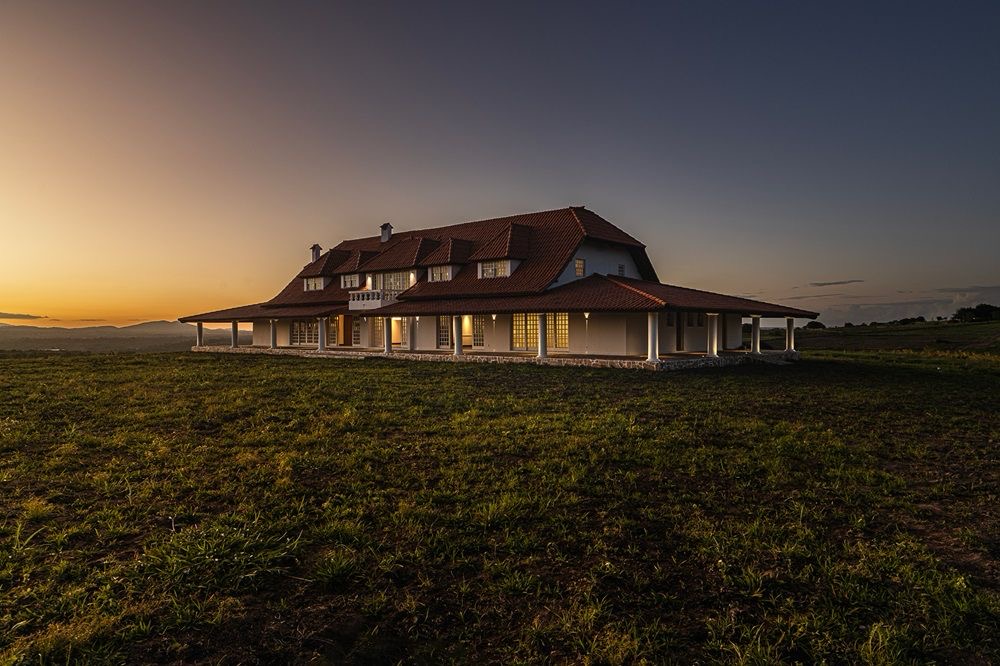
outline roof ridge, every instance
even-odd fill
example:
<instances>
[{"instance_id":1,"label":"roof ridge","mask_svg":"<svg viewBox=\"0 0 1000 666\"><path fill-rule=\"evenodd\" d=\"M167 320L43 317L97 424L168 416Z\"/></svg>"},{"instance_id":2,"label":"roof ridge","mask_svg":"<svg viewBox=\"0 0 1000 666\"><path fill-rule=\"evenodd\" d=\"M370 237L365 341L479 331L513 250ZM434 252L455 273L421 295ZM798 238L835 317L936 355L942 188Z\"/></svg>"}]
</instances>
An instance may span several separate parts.
<instances>
[{"instance_id":1,"label":"roof ridge","mask_svg":"<svg viewBox=\"0 0 1000 666\"><path fill-rule=\"evenodd\" d=\"M611 275L601 276L613 283L640 294L664 305L667 305L666 301L658 297L627 283L621 282Z\"/></svg>"},{"instance_id":2,"label":"roof ridge","mask_svg":"<svg viewBox=\"0 0 1000 666\"><path fill-rule=\"evenodd\" d=\"M582 221L576 211L575 207L571 206L567 208L571 213L579 228L584 237L588 236L586 229L583 224Z\"/></svg>"}]
</instances>

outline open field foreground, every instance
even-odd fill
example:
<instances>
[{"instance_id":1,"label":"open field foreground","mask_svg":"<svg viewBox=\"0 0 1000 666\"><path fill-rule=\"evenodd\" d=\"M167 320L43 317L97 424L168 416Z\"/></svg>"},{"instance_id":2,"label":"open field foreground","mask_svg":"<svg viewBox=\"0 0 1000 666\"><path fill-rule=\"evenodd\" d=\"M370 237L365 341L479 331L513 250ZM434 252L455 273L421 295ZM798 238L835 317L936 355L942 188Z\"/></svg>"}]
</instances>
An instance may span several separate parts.
<instances>
[{"instance_id":1,"label":"open field foreground","mask_svg":"<svg viewBox=\"0 0 1000 666\"><path fill-rule=\"evenodd\" d=\"M662 374L628 371L193 354L112 356L0 355L0 662L357 663L665 662L1000 663L1000 358L994 354L811 352L797 365Z\"/></svg>"},{"instance_id":2,"label":"open field foreground","mask_svg":"<svg viewBox=\"0 0 1000 666\"><path fill-rule=\"evenodd\" d=\"M1000 354L1000 322L981 322L969 323L947 322L927 322L901 325L856 326L821 329L800 329L796 331L796 346L802 350L876 351L881 350L945 351ZM771 348L782 349L784 331L771 329L764 332L763 339Z\"/></svg>"}]
</instances>

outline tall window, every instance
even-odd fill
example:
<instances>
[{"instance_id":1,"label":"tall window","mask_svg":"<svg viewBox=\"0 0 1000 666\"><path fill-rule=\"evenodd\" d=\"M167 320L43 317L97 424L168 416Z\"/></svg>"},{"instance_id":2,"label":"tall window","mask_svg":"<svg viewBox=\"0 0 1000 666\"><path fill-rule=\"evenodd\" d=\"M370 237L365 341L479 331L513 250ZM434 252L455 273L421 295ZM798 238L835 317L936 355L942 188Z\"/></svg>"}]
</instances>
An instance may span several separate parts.
<instances>
[{"instance_id":1,"label":"tall window","mask_svg":"<svg viewBox=\"0 0 1000 666\"><path fill-rule=\"evenodd\" d=\"M352 346L361 346L361 318L356 316L352 318L352 329L351 333L352 337Z\"/></svg>"},{"instance_id":2,"label":"tall window","mask_svg":"<svg viewBox=\"0 0 1000 666\"><path fill-rule=\"evenodd\" d=\"M473 315L472 320L472 341L473 347L485 347L485 329L488 316L486 315Z\"/></svg>"},{"instance_id":3,"label":"tall window","mask_svg":"<svg viewBox=\"0 0 1000 666\"><path fill-rule=\"evenodd\" d=\"M408 271L401 271L399 272L382 273L376 275L376 288L391 291L403 291L409 287L410 275Z\"/></svg>"},{"instance_id":4,"label":"tall window","mask_svg":"<svg viewBox=\"0 0 1000 666\"><path fill-rule=\"evenodd\" d=\"M623 264L618 264L618 275L621 276L625 276L625 265Z\"/></svg>"},{"instance_id":5,"label":"tall window","mask_svg":"<svg viewBox=\"0 0 1000 666\"><path fill-rule=\"evenodd\" d=\"M344 289L358 289L360 282L360 274L351 274L349 275L341 275L341 287Z\"/></svg>"},{"instance_id":6,"label":"tall window","mask_svg":"<svg viewBox=\"0 0 1000 666\"><path fill-rule=\"evenodd\" d=\"M486 261L480 262L481 273L481 277L484 278L505 277L509 276L509 263L505 260L496 260L492 261Z\"/></svg>"},{"instance_id":7,"label":"tall window","mask_svg":"<svg viewBox=\"0 0 1000 666\"><path fill-rule=\"evenodd\" d=\"M446 266L431 266L429 273L429 281L434 282L448 281L451 279L450 270L450 266L444 265Z\"/></svg>"},{"instance_id":8,"label":"tall window","mask_svg":"<svg viewBox=\"0 0 1000 666\"><path fill-rule=\"evenodd\" d=\"M375 347L381 347L384 343L384 321L382 317L368 317L369 327L370 346Z\"/></svg>"},{"instance_id":9,"label":"tall window","mask_svg":"<svg viewBox=\"0 0 1000 666\"><path fill-rule=\"evenodd\" d=\"M290 343L293 345L318 344L318 322L305 320L292 320L290 330Z\"/></svg>"},{"instance_id":10,"label":"tall window","mask_svg":"<svg viewBox=\"0 0 1000 666\"><path fill-rule=\"evenodd\" d=\"M575 277L584 277L586 273L586 264L585 259L581 258L575 258Z\"/></svg>"},{"instance_id":11,"label":"tall window","mask_svg":"<svg viewBox=\"0 0 1000 666\"><path fill-rule=\"evenodd\" d=\"M517 313L512 316L512 341L511 346L512 350L529 351L538 350L538 321L537 314L527 314ZM569 348L569 336L568 313L548 313L546 320L546 345L548 349L565 350Z\"/></svg>"},{"instance_id":12,"label":"tall window","mask_svg":"<svg viewBox=\"0 0 1000 666\"><path fill-rule=\"evenodd\" d=\"M328 318L327 341L332 346L336 346L339 342L338 336L339 322L339 315L334 315Z\"/></svg>"},{"instance_id":13,"label":"tall window","mask_svg":"<svg viewBox=\"0 0 1000 666\"><path fill-rule=\"evenodd\" d=\"M309 291L322 290L325 286L325 278L319 277L315 277L311 278L304 278L304 290Z\"/></svg>"},{"instance_id":14,"label":"tall window","mask_svg":"<svg viewBox=\"0 0 1000 666\"><path fill-rule=\"evenodd\" d=\"M449 348L452 343L452 318L449 316L437 316L437 346L440 348Z\"/></svg>"}]
</instances>

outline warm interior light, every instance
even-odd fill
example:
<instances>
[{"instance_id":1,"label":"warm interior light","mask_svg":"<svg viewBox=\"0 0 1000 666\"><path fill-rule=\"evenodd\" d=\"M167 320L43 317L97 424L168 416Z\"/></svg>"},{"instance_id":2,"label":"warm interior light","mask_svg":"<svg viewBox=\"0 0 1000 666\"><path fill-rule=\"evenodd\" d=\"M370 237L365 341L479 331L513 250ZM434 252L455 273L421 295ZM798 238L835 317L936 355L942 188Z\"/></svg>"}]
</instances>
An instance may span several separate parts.
<instances>
[{"instance_id":1,"label":"warm interior light","mask_svg":"<svg viewBox=\"0 0 1000 666\"><path fill-rule=\"evenodd\" d=\"M588 312L583 312L585 319L587 319L589 320L590 313Z\"/></svg>"},{"instance_id":2,"label":"warm interior light","mask_svg":"<svg viewBox=\"0 0 1000 666\"><path fill-rule=\"evenodd\" d=\"M497 316L496 314L492 314L491 316L493 321L496 321Z\"/></svg>"}]
</instances>

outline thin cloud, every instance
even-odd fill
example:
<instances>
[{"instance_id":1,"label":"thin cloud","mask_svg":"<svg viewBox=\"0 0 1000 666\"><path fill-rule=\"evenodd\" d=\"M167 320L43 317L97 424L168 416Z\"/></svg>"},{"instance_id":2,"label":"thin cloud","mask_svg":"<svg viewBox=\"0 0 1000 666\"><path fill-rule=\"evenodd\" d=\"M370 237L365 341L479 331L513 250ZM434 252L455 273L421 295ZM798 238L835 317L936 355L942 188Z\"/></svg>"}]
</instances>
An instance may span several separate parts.
<instances>
[{"instance_id":1,"label":"thin cloud","mask_svg":"<svg viewBox=\"0 0 1000 666\"><path fill-rule=\"evenodd\" d=\"M785 297L781 300L803 300L823 298L836 297L842 297L846 295L842 293L827 293L825 294L806 295L798 296L793 296Z\"/></svg>"},{"instance_id":2,"label":"thin cloud","mask_svg":"<svg viewBox=\"0 0 1000 666\"><path fill-rule=\"evenodd\" d=\"M1000 286L970 286L966 287L945 287L936 289L935 291L943 293L951 293L960 294L986 292L1000 292Z\"/></svg>"},{"instance_id":3,"label":"thin cloud","mask_svg":"<svg viewBox=\"0 0 1000 666\"><path fill-rule=\"evenodd\" d=\"M10 313L0 312L0 319L32 320L43 319L47 319L47 316L43 316L30 314L20 313Z\"/></svg>"},{"instance_id":4,"label":"thin cloud","mask_svg":"<svg viewBox=\"0 0 1000 666\"><path fill-rule=\"evenodd\" d=\"M842 280L822 282L813 282L809 283L809 286L816 287L822 287L844 285L866 282L862 279L849 279L847 280Z\"/></svg>"}]
</instances>

